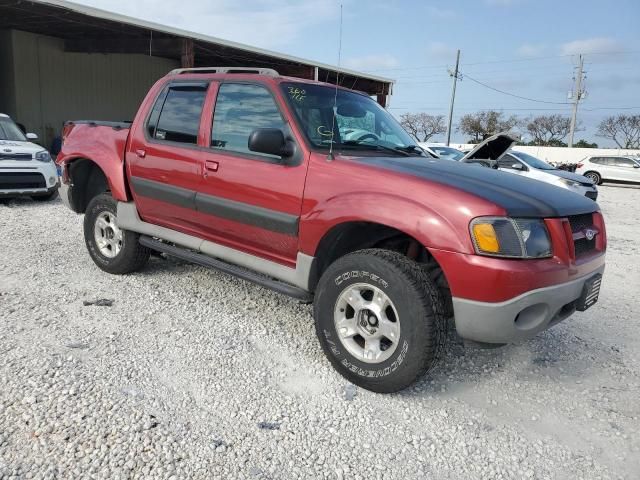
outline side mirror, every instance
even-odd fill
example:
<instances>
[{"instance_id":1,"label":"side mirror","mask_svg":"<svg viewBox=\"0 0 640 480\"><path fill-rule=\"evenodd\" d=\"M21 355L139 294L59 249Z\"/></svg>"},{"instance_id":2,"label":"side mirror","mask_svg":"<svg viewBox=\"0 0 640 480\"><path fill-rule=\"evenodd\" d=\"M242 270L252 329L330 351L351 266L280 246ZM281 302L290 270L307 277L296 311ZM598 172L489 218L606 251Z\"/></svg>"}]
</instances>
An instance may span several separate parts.
<instances>
[{"instance_id":1,"label":"side mirror","mask_svg":"<svg viewBox=\"0 0 640 480\"><path fill-rule=\"evenodd\" d=\"M36 140L38 139L38 135L34 133L26 133L26 138L29 140Z\"/></svg>"},{"instance_id":2,"label":"side mirror","mask_svg":"<svg viewBox=\"0 0 640 480\"><path fill-rule=\"evenodd\" d=\"M250 151L283 157L289 157L293 155L294 150L290 142L286 141L283 131L279 129L267 128L255 129L250 135L248 141L248 147Z\"/></svg>"},{"instance_id":3,"label":"side mirror","mask_svg":"<svg viewBox=\"0 0 640 480\"><path fill-rule=\"evenodd\" d=\"M523 164L515 163L511 165L511 168L517 170L524 170Z\"/></svg>"}]
</instances>

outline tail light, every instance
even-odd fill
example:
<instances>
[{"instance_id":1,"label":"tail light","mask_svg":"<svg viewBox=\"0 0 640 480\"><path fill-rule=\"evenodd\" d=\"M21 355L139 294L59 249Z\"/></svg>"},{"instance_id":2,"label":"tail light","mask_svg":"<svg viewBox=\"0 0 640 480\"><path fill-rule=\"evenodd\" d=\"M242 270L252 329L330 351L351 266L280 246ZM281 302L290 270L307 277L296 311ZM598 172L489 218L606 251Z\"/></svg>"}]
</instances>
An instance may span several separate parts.
<instances>
[{"instance_id":1,"label":"tail light","mask_svg":"<svg viewBox=\"0 0 640 480\"><path fill-rule=\"evenodd\" d=\"M582 168L584 164L582 163L577 163L576 166L578 168Z\"/></svg>"},{"instance_id":2,"label":"tail light","mask_svg":"<svg viewBox=\"0 0 640 480\"><path fill-rule=\"evenodd\" d=\"M64 126L63 126L61 138L62 140L62 144L64 144L67 137L68 137L75 125L73 122L65 122Z\"/></svg>"}]
</instances>

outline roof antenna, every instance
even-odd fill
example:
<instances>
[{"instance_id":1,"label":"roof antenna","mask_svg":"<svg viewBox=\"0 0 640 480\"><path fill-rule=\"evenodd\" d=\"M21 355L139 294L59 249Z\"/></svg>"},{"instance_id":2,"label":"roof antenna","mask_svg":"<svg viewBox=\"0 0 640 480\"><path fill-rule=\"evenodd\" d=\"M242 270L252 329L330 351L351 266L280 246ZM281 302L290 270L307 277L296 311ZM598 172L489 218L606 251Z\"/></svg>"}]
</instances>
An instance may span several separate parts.
<instances>
[{"instance_id":1,"label":"roof antenna","mask_svg":"<svg viewBox=\"0 0 640 480\"><path fill-rule=\"evenodd\" d=\"M335 124L337 113L337 100L339 80L339 74L341 59L342 37L343 15L343 6L344 5L340 4L340 20L339 37L338 60L336 75L335 92L334 96L333 113L332 119L331 138L329 153L327 157L327 161L333 161L335 158L333 154L334 139L335 131Z\"/></svg>"}]
</instances>

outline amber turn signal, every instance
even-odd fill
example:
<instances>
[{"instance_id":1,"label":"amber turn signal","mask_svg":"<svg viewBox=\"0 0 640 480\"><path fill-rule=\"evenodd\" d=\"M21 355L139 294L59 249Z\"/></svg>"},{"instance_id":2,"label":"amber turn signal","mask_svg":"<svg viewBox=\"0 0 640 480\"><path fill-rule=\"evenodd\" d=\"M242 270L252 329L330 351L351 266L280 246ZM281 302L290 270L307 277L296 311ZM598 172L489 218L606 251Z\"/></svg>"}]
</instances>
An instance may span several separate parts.
<instances>
[{"instance_id":1,"label":"amber turn signal","mask_svg":"<svg viewBox=\"0 0 640 480\"><path fill-rule=\"evenodd\" d=\"M483 252L492 253L498 253L500 250L500 245L493 225L489 223L477 223L472 226L473 235L478 249Z\"/></svg>"}]
</instances>

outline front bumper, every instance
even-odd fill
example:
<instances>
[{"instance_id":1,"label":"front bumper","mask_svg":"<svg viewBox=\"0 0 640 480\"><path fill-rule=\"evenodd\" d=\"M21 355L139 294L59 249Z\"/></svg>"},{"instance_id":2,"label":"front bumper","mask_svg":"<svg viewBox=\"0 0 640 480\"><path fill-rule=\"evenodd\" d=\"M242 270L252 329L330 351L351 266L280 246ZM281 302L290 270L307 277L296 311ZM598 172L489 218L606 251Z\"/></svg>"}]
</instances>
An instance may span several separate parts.
<instances>
[{"instance_id":1,"label":"front bumper","mask_svg":"<svg viewBox=\"0 0 640 480\"><path fill-rule=\"evenodd\" d=\"M585 186L587 185L581 185L574 187L569 187L570 190L575 192L592 200L596 201L598 196L598 191L596 185Z\"/></svg>"},{"instance_id":2,"label":"front bumper","mask_svg":"<svg viewBox=\"0 0 640 480\"><path fill-rule=\"evenodd\" d=\"M453 304L456 328L459 335L465 339L483 343L502 344L517 342L531 338L540 332L566 319L574 313L576 301L580 298L584 283L595 274L604 272L604 264L599 268L580 278L564 283L530 291L505 301L493 303L454 297Z\"/></svg>"},{"instance_id":3,"label":"front bumper","mask_svg":"<svg viewBox=\"0 0 640 480\"><path fill-rule=\"evenodd\" d=\"M59 185L59 179L55 165L53 162L44 163L35 161L23 162L26 165L19 165L15 162L3 161L0 165L0 197L38 196L51 193L57 189Z\"/></svg>"}]
</instances>

